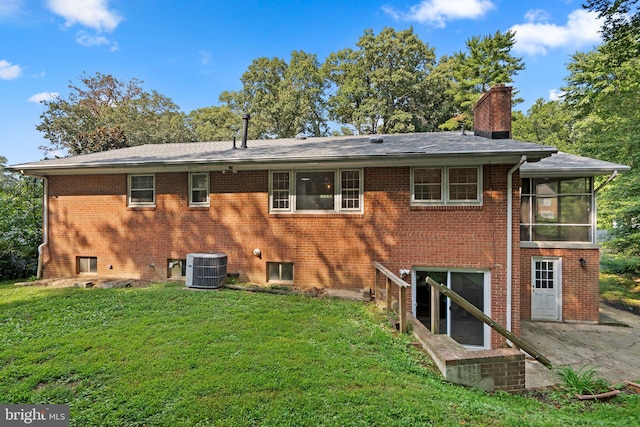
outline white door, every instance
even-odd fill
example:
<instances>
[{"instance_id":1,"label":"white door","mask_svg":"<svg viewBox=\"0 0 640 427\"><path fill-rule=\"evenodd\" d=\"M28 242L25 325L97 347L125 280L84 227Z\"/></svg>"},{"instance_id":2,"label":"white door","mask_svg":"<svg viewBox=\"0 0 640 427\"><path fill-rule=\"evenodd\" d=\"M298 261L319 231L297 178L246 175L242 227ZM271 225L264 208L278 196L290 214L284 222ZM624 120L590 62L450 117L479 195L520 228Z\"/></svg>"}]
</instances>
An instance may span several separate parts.
<instances>
[{"instance_id":1,"label":"white door","mask_svg":"<svg viewBox=\"0 0 640 427\"><path fill-rule=\"evenodd\" d=\"M531 316L532 320L546 320L557 321L561 320L561 309L562 305L561 296L561 258L532 258L531 303Z\"/></svg>"}]
</instances>

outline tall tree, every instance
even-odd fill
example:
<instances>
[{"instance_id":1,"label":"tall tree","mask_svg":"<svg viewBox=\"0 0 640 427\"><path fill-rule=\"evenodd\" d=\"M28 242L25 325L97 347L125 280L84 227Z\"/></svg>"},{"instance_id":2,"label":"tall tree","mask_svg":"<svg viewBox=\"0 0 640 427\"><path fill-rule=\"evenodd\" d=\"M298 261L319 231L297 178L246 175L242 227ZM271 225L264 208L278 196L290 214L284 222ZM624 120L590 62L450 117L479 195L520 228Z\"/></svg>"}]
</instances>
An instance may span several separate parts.
<instances>
[{"instance_id":1,"label":"tall tree","mask_svg":"<svg viewBox=\"0 0 640 427\"><path fill-rule=\"evenodd\" d=\"M602 28L602 34L606 43L604 49L608 54L607 60L612 62L616 66L632 58L637 58L640 54L640 47L638 43L638 36L640 33L640 9L639 0L587 0L583 7L597 13L600 18L604 19L604 24Z\"/></svg>"},{"instance_id":2,"label":"tall tree","mask_svg":"<svg viewBox=\"0 0 640 427\"><path fill-rule=\"evenodd\" d=\"M386 28L377 35L368 29L356 44L357 49L348 48L330 54L322 67L334 90L328 100L331 119L343 124L349 124L362 134L390 133L434 130L445 115L439 103L442 94L439 90L442 81L435 78L430 81L429 76L435 64L434 49L430 47L415 34L412 28L402 31Z\"/></svg>"},{"instance_id":3,"label":"tall tree","mask_svg":"<svg viewBox=\"0 0 640 427\"><path fill-rule=\"evenodd\" d=\"M80 77L80 85L69 84L70 93L66 99L60 98L44 102L47 109L41 116L41 123L35 128L44 133L44 137L49 140L49 145L41 147L47 153L67 153L73 155L152 143L187 142L191 140L192 136L186 124L185 116L171 100L156 91L146 92L141 87L142 81L135 79L125 82L120 81L108 74L97 73L91 77L85 74Z\"/></svg>"},{"instance_id":4,"label":"tall tree","mask_svg":"<svg viewBox=\"0 0 640 427\"><path fill-rule=\"evenodd\" d=\"M237 92L223 92L220 97L221 102L239 117L243 113L249 113L251 117L250 136L258 138L281 138L292 137L301 132L314 136L322 136L328 133L324 96L327 84L320 71L320 65L315 54L309 54L302 51L293 51L289 62L277 57L273 58L262 57L254 60L242 76L243 88Z\"/></svg>"},{"instance_id":5,"label":"tall tree","mask_svg":"<svg viewBox=\"0 0 640 427\"><path fill-rule=\"evenodd\" d=\"M522 57L511 56L511 51L515 43L515 32L509 30L502 34L499 30L494 34L481 37L476 35L466 41L467 52L459 52L454 55L456 62L453 72L453 76L457 84L453 90L456 103L460 107L460 112L471 118L473 107L483 93L489 90L493 85L513 82L513 77L525 67ZM514 92L514 105L521 101Z\"/></svg>"},{"instance_id":6,"label":"tall tree","mask_svg":"<svg viewBox=\"0 0 640 427\"><path fill-rule=\"evenodd\" d=\"M189 123L194 135L195 141L219 141L228 140L239 136L240 129L242 128L242 120L240 115L232 110L228 105L214 106L196 109L190 112L188 116Z\"/></svg>"},{"instance_id":7,"label":"tall tree","mask_svg":"<svg viewBox=\"0 0 640 427\"><path fill-rule=\"evenodd\" d=\"M37 263L37 248L42 238L42 185L40 180L19 176L5 171L6 158L0 156L0 280L24 277L35 274Z\"/></svg>"},{"instance_id":8,"label":"tall tree","mask_svg":"<svg viewBox=\"0 0 640 427\"><path fill-rule=\"evenodd\" d=\"M569 64L565 100L574 109L577 119L575 130L581 153L631 166L632 170L615 180L601 192L600 220L603 228L611 229L615 237L609 244L619 251L631 255L640 256L640 148L640 121L640 60L635 52L640 52L640 31L636 1L592 1L588 3L605 18L603 30L606 43L587 53L580 52L573 55ZM632 5L636 11L631 15Z\"/></svg>"},{"instance_id":9,"label":"tall tree","mask_svg":"<svg viewBox=\"0 0 640 427\"><path fill-rule=\"evenodd\" d=\"M575 143L573 134L575 119L572 113L563 101L552 101L546 102L540 97L529 109L526 116L519 112L514 112L513 129L512 128L513 136L516 139L554 146L564 151L571 152L575 152L579 150Z\"/></svg>"}]
</instances>

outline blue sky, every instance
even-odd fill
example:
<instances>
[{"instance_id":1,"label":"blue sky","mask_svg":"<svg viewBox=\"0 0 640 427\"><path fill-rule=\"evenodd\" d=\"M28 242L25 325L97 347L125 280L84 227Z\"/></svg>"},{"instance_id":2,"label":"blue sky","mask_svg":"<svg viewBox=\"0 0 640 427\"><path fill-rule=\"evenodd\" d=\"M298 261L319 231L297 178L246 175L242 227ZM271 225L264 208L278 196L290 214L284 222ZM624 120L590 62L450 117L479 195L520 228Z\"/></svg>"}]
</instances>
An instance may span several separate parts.
<instances>
[{"instance_id":1,"label":"blue sky","mask_svg":"<svg viewBox=\"0 0 640 427\"><path fill-rule=\"evenodd\" d=\"M599 24L595 16L582 9L580 0L430 0L308 1L132 0L0 0L0 154L14 164L40 160L44 156L39 147L47 142L35 128L45 107L38 101L57 95L67 97L69 81L76 83L83 71L90 75L101 72L125 81L134 78L144 81L143 89L155 90L172 99L185 112L218 104L218 95L225 90L241 89L240 77L254 58L275 56L288 60L293 49L317 54L321 63L330 52L354 46L367 28L378 34L385 26L401 30L412 26L421 39L434 48L438 57L464 50L466 39L515 29L517 42L513 54L523 57L526 67L515 79L513 85L526 101L516 108L526 111L537 98L554 99L562 87L570 55L579 50L589 50L600 43Z\"/></svg>"}]
</instances>

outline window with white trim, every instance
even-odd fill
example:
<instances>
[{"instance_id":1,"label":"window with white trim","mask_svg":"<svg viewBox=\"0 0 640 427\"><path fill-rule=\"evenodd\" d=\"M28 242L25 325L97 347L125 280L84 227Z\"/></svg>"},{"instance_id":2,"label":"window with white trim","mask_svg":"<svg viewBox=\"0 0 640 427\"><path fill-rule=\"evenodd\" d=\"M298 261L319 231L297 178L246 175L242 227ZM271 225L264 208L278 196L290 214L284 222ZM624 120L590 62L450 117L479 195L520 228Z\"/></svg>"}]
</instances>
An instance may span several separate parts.
<instances>
[{"instance_id":1,"label":"window with white trim","mask_svg":"<svg viewBox=\"0 0 640 427\"><path fill-rule=\"evenodd\" d=\"M340 169L338 170L307 170L285 171L274 171L270 173L270 212L284 212L307 213L320 212L324 213L337 212L362 212L362 169Z\"/></svg>"},{"instance_id":2,"label":"window with white trim","mask_svg":"<svg viewBox=\"0 0 640 427\"><path fill-rule=\"evenodd\" d=\"M84 257L80 256L76 258L77 264L77 274L97 274L97 257Z\"/></svg>"},{"instance_id":3,"label":"window with white trim","mask_svg":"<svg viewBox=\"0 0 640 427\"><path fill-rule=\"evenodd\" d=\"M413 168L411 177L412 183L411 188L412 192L411 199L411 205L482 205L482 168L477 166L455 167L442 167Z\"/></svg>"},{"instance_id":4,"label":"window with white trim","mask_svg":"<svg viewBox=\"0 0 640 427\"><path fill-rule=\"evenodd\" d=\"M155 206L155 175L151 174L147 174L143 175L129 175L129 176L128 206Z\"/></svg>"},{"instance_id":5,"label":"window with white trim","mask_svg":"<svg viewBox=\"0 0 640 427\"><path fill-rule=\"evenodd\" d=\"M210 204L209 193L209 172L193 172L189 174L189 206L202 207L200 206L208 207Z\"/></svg>"}]
</instances>

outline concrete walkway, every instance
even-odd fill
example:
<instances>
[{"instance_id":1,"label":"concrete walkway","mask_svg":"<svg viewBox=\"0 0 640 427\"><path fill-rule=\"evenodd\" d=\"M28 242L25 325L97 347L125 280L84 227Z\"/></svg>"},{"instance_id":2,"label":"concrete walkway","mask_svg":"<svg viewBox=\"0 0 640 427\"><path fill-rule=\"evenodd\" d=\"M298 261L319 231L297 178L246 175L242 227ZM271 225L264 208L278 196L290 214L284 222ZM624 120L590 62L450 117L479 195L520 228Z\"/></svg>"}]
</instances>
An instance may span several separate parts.
<instances>
[{"instance_id":1,"label":"concrete walkway","mask_svg":"<svg viewBox=\"0 0 640 427\"><path fill-rule=\"evenodd\" d=\"M521 322L522 337L533 345L557 367L568 365L577 370L584 367L596 370L601 378L608 379L613 385L628 380L636 382L640 381L640 316L602 304L600 305L601 322L596 325L569 323L539 322ZM545 387L560 382L554 373L536 361L526 358L526 388Z\"/></svg>"}]
</instances>

